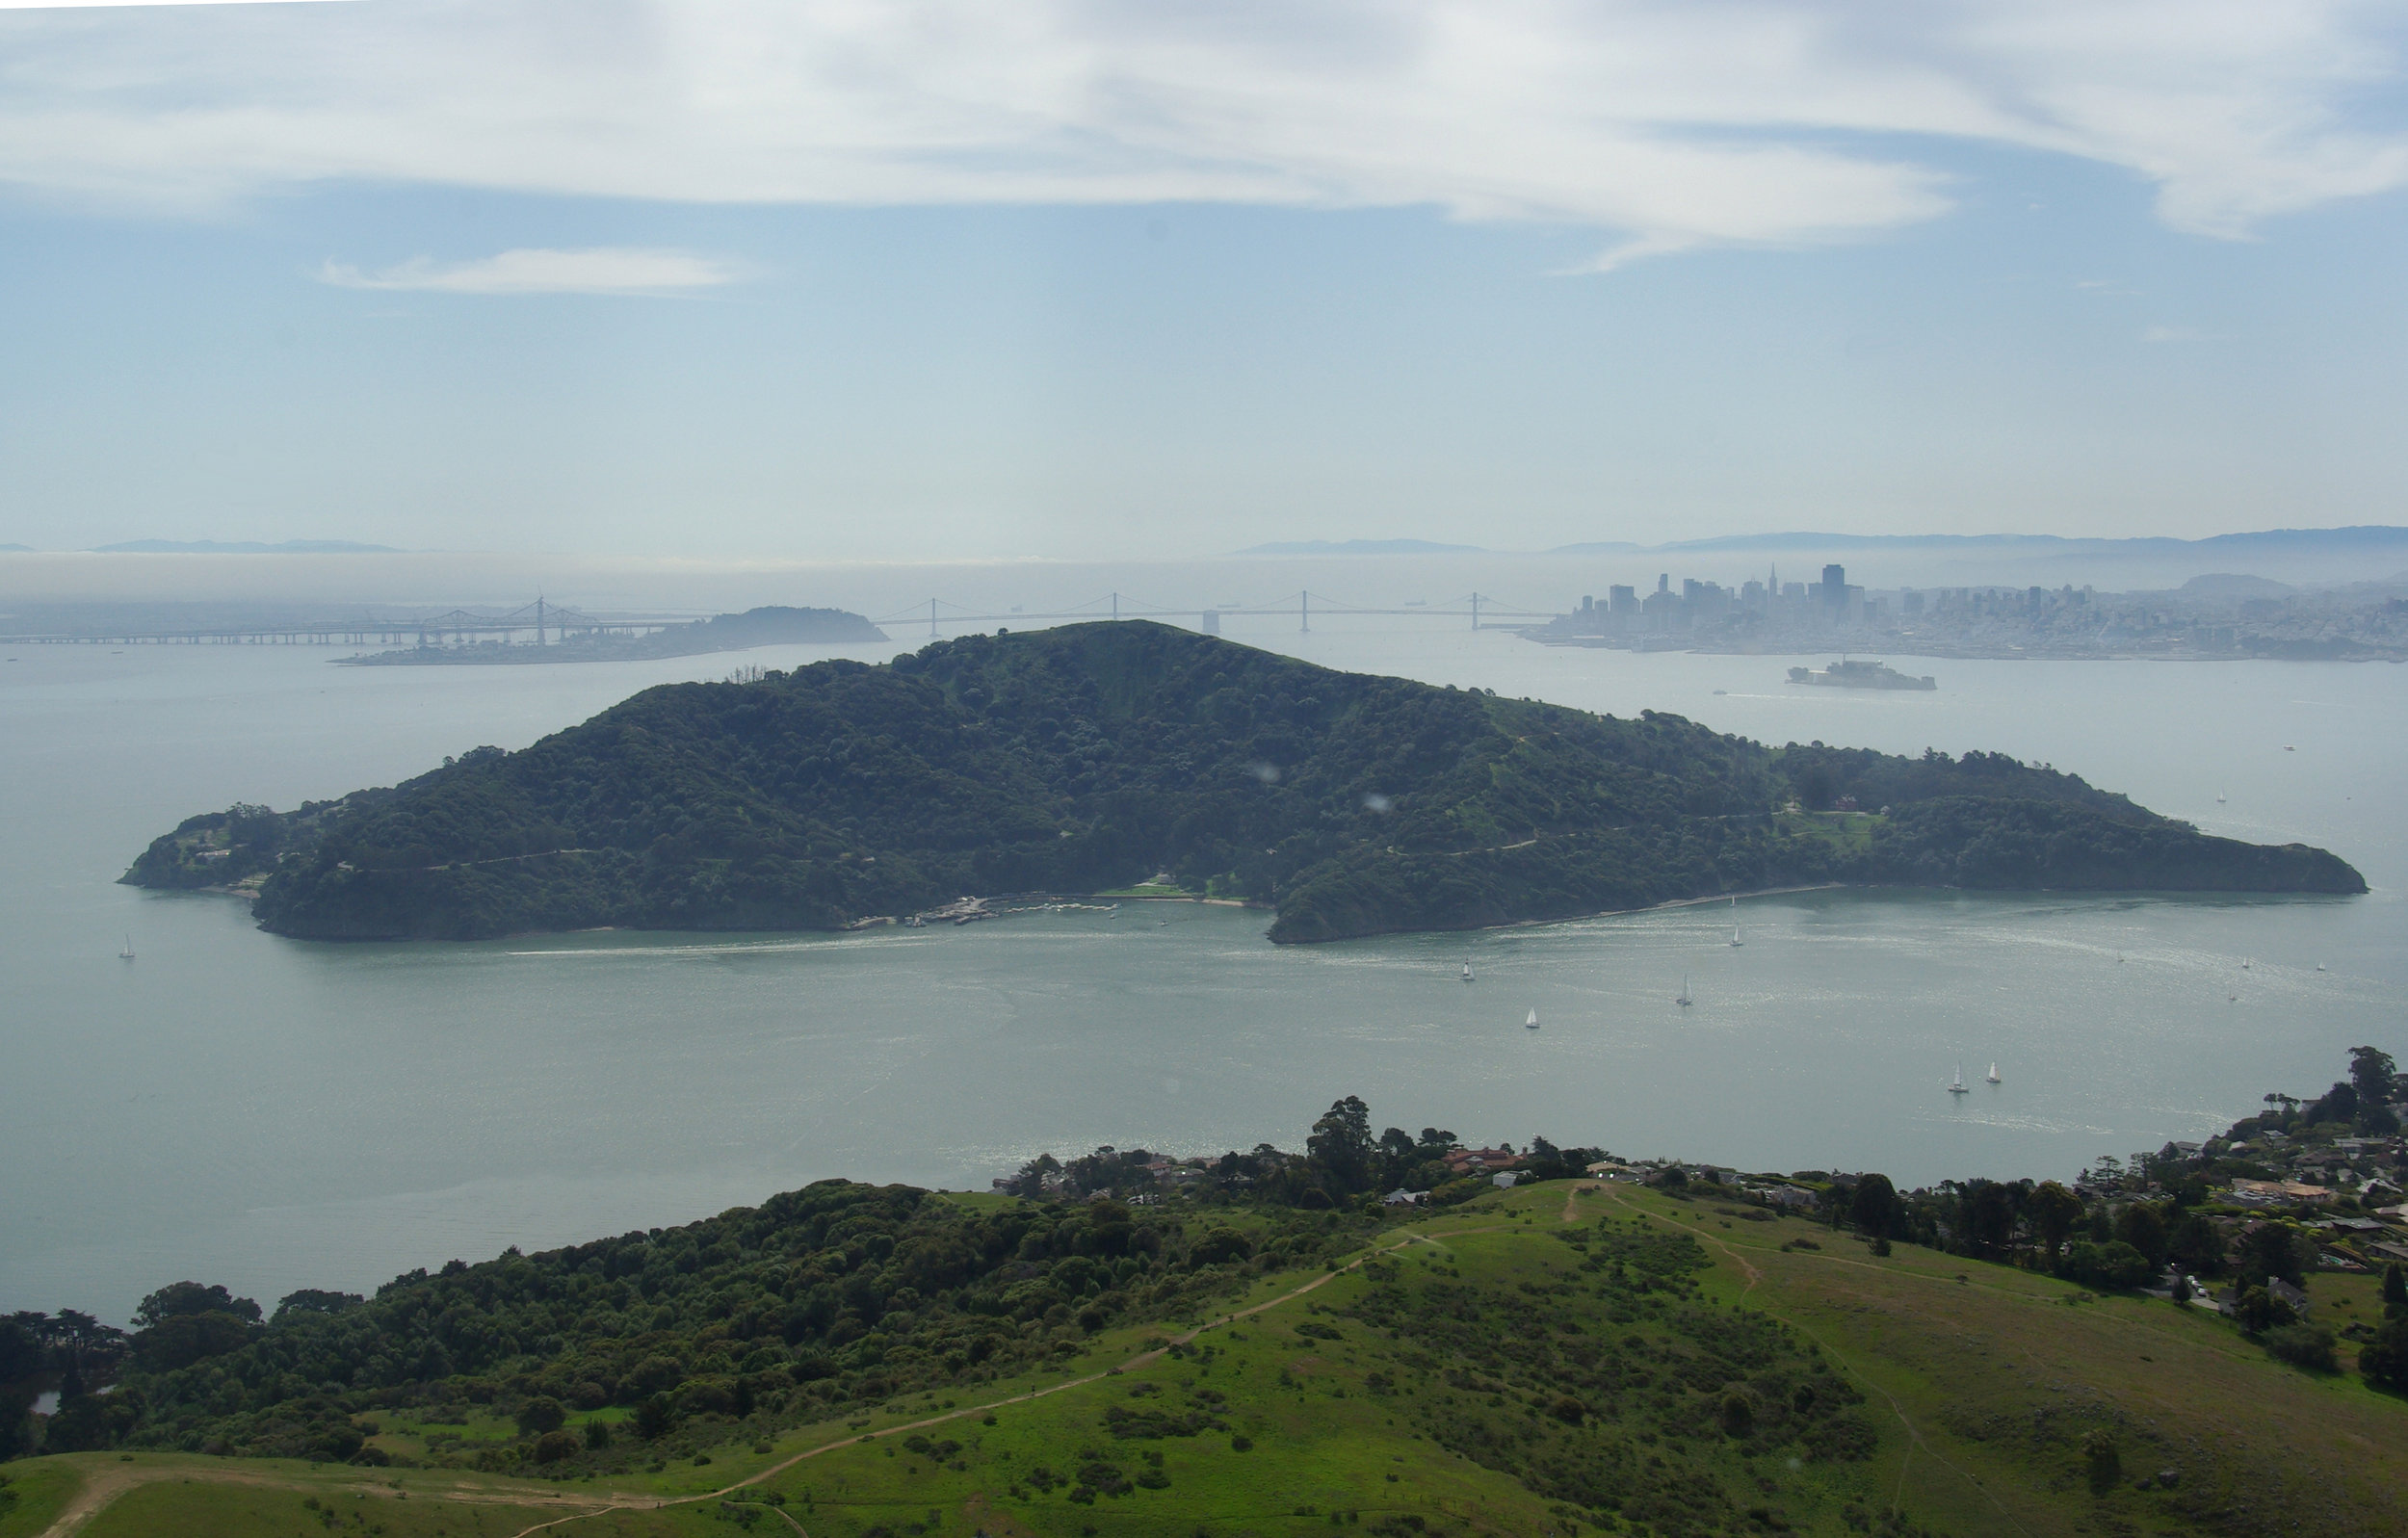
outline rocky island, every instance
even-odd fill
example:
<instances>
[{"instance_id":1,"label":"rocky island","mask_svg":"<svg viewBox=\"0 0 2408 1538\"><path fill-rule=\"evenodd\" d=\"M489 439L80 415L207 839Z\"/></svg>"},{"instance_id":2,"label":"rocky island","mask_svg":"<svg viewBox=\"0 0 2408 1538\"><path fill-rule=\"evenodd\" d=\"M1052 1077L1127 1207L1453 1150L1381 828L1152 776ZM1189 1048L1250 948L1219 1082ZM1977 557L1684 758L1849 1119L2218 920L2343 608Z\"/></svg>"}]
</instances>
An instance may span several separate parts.
<instances>
[{"instance_id":1,"label":"rocky island","mask_svg":"<svg viewBox=\"0 0 2408 1538\"><path fill-rule=\"evenodd\" d=\"M1164 874L1181 891L1275 906L1269 938L1284 943L1548 920L1813 881L2033 890L2362 894L2361 874L2329 851L2213 838L2070 775L1992 753L1910 758L1813 744L1772 747L1654 712L1628 720L1486 692L1334 670L1174 628L1136 620L937 641L881 666L835 660L741 682L658 686L517 752L477 747L408 782L279 813L250 805L191 819L145 849L123 879L140 887L253 887L261 927L297 938L468 938L609 925L713 930L832 928L986 893L1101 893Z\"/></svg>"}]
</instances>

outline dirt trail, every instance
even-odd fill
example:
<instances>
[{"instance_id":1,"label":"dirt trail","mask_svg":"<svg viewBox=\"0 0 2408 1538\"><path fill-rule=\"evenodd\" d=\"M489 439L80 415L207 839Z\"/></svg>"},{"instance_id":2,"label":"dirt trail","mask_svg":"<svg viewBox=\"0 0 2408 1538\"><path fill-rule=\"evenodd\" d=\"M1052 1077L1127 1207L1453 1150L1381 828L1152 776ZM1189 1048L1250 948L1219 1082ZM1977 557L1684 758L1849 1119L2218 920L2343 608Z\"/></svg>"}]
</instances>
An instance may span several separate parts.
<instances>
[{"instance_id":1,"label":"dirt trail","mask_svg":"<svg viewBox=\"0 0 2408 1538\"><path fill-rule=\"evenodd\" d=\"M341 1484L295 1479L268 1470L240 1467L148 1466L118 1463L78 1469L83 1481L65 1507L39 1538L65 1538L129 1491L144 1484L171 1481L239 1485L313 1494L343 1494L391 1499L400 1493L393 1485L362 1479ZM622 1503L620 1498L546 1488L518 1490L460 1484L439 1495L422 1484L419 1492L427 1498L480 1504L529 1505L551 1503L572 1504L581 1508L570 1516L590 1515Z\"/></svg>"}]
</instances>

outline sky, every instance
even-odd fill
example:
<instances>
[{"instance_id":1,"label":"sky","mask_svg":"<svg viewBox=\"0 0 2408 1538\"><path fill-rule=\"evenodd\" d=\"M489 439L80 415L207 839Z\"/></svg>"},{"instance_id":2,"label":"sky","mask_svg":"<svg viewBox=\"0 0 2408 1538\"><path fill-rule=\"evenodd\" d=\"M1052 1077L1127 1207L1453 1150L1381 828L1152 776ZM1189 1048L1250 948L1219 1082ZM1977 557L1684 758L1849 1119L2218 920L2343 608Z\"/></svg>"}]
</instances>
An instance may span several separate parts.
<instances>
[{"instance_id":1,"label":"sky","mask_svg":"<svg viewBox=\"0 0 2408 1538\"><path fill-rule=\"evenodd\" d=\"M1276 540L1413 537L1514 549L1792 530L2196 536L2248 529L2406 522L2408 106L2398 5L2291 3L1530 3L1491 0L1230 3L486 0L43 7L0 0L0 541L59 551L131 539L350 539L421 550L798 560L1177 559Z\"/></svg>"}]
</instances>

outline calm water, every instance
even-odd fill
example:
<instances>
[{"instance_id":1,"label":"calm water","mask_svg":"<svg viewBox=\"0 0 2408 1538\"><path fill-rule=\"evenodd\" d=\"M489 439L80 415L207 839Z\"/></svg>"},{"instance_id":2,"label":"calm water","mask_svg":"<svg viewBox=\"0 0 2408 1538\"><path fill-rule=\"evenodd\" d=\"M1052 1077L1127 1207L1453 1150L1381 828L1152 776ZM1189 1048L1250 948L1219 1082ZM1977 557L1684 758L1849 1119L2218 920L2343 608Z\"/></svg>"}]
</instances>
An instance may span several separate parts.
<instances>
[{"instance_id":1,"label":"calm water","mask_svg":"<svg viewBox=\"0 0 2408 1538\"><path fill-rule=\"evenodd\" d=\"M1376 1121L1520 1143L1533 1134L1765 1167L1877 1167L1914 1183L1965 1174L2049 1175L2221 1126L2274 1089L2318 1089L2366 1040L2408 1057L2408 821L2398 766L2408 745L2408 669L2382 667L1935 662L1937 695L1784 691L1781 660L1566 652L1416 621L1387 628L1235 634L1314 659L1626 713L1653 706L1770 741L1819 739L1901 751L1992 747L2055 763L2221 833L2331 846L2365 870L2376 893L2349 901L1817 894L1752 899L1732 910L1693 907L1477 936L1400 937L1298 951L1264 943L1265 915L1181 905L852 937L570 936L458 947L314 946L261 935L228 899L146 895L111 884L134 852L183 815L247 797L280 805L402 777L480 742L517 747L654 681L722 674L739 659L519 669L337 669L317 650L19 648L0 673L0 1308L79 1306L120 1318L145 1290L189 1275L271 1298L301 1285L368 1288L405 1267L689 1218L831 1173L979 1187L1034 1151L1139 1144L1192 1153L1299 1137L1333 1097L1363 1094ZM1960 1058L1970 1080L1996 1060L2005 1081L1954 1103L1943 1087ZM785 666L827 652L782 649L740 661Z\"/></svg>"}]
</instances>

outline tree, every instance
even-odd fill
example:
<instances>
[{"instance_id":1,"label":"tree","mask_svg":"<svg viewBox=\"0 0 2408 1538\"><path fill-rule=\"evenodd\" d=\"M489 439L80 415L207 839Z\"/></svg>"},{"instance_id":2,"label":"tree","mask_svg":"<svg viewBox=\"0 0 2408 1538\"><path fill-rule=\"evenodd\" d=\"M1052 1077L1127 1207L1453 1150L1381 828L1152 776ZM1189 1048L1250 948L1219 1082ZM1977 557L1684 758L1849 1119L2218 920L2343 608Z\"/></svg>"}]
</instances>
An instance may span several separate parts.
<instances>
[{"instance_id":1,"label":"tree","mask_svg":"<svg viewBox=\"0 0 2408 1538\"><path fill-rule=\"evenodd\" d=\"M664 1394L655 1393L644 1399L637 1406L636 1426L639 1436L647 1441L654 1441L667 1434L674 1425L674 1414L667 1396Z\"/></svg>"},{"instance_id":2,"label":"tree","mask_svg":"<svg viewBox=\"0 0 2408 1538\"><path fill-rule=\"evenodd\" d=\"M222 1285L205 1286L185 1280L163 1288L144 1298L132 1320L138 1328L150 1328L170 1317L195 1316L206 1313L221 1313L253 1323L261 1322L262 1311L254 1300L233 1297Z\"/></svg>"},{"instance_id":3,"label":"tree","mask_svg":"<svg viewBox=\"0 0 2408 1538\"><path fill-rule=\"evenodd\" d=\"M2220 1233L2210 1219L2197 1212L2186 1212L2178 1222L2168 1239L2167 1257L2188 1273L2212 1278L2221 1273L2226 1265L2226 1246Z\"/></svg>"},{"instance_id":4,"label":"tree","mask_svg":"<svg viewBox=\"0 0 2408 1538\"><path fill-rule=\"evenodd\" d=\"M2035 1236L2041 1243L2048 1267L2055 1271L2065 1240L2083 1212L2081 1201L2059 1183L2046 1180L2035 1186L2026 1205Z\"/></svg>"},{"instance_id":5,"label":"tree","mask_svg":"<svg viewBox=\"0 0 2408 1538\"><path fill-rule=\"evenodd\" d=\"M1869 1237L1885 1237L1898 1217L1899 1203L1894 1185L1886 1175L1875 1172L1863 1175L1859 1178L1849 1204L1849 1218L1858 1232Z\"/></svg>"},{"instance_id":6,"label":"tree","mask_svg":"<svg viewBox=\"0 0 2408 1538\"><path fill-rule=\"evenodd\" d=\"M2061 1270L2066 1277L2082 1285L2108 1290L2122 1290L2142 1287L2156 1272L2146 1257L2124 1241L2114 1240L2102 1244L2081 1239L2068 1247Z\"/></svg>"},{"instance_id":7,"label":"tree","mask_svg":"<svg viewBox=\"0 0 2408 1538\"><path fill-rule=\"evenodd\" d=\"M2244 1331L2253 1335L2263 1335L2275 1328L2296 1322L2297 1315L2290 1305L2262 1286L2248 1286L2241 1289L2235 1305L2235 1315Z\"/></svg>"},{"instance_id":8,"label":"tree","mask_svg":"<svg viewBox=\"0 0 2408 1538\"><path fill-rule=\"evenodd\" d=\"M2015 1220L2014 1187L1987 1180L1976 1179L1967 1183L1965 1193L1965 1222L1975 1254L1992 1256L2003 1251L2011 1242Z\"/></svg>"},{"instance_id":9,"label":"tree","mask_svg":"<svg viewBox=\"0 0 2408 1538\"><path fill-rule=\"evenodd\" d=\"M557 1431L565 1423L565 1409L558 1400L548 1396L537 1396L525 1402L516 1412L515 1421L522 1434L537 1437Z\"/></svg>"},{"instance_id":10,"label":"tree","mask_svg":"<svg viewBox=\"0 0 2408 1538\"><path fill-rule=\"evenodd\" d=\"M2392 1316L2378 1327L2371 1342L2363 1347L2358 1358L2359 1370L2369 1386L2396 1393L2408 1393L2408 1316Z\"/></svg>"},{"instance_id":11,"label":"tree","mask_svg":"<svg viewBox=\"0 0 2408 1538\"><path fill-rule=\"evenodd\" d=\"M2155 1204L2136 1202L2126 1206L2117 1214L2115 1226L2116 1237L2148 1259L2153 1268L2162 1266L2168 1255L2168 1238L2162 1213Z\"/></svg>"},{"instance_id":12,"label":"tree","mask_svg":"<svg viewBox=\"0 0 2408 1538\"><path fill-rule=\"evenodd\" d=\"M2386 1267L2382 1284L2381 1295L2386 1318L2408 1318L2408 1278L2397 1262Z\"/></svg>"},{"instance_id":13,"label":"tree","mask_svg":"<svg viewBox=\"0 0 2408 1538\"><path fill-rule=\"evenodd\" d=\"M1368 1107L1357 1097L1349 1095L1339 1100L1316 1122L1307 1140L1307 1157L1321 1169L1328 1185L1343 1195L1370 1189L1374 1142L1369 1127Z\"/></svg>"},{"instance_id":14,"label":"tree","mask_svg":"<svg viewBox=\"0 0 2408 1538\"><path fill-rule=\"evenodd\" d=\"M2267 1221L2243 1236L2234 1254L2235 1272L2246 1284L2263 1287L2268 1278L2278 1278L2296 1286L2302 1284L2304 1274L2294 1237L2287 1226Z\"/></svg>"},{"instance_id":15,"label":"tree","mask_svg":"<svg viewBox=\"0 0 2408 1538\"><path fill-rule=\"evenodd\" d=\"M2360 1099L2373 1105L2388 1104L2395 1093L2396 1067L2392 1056L2370 1046L2351 1048L2350 1082Z\"/></svg>"}]
</instances>

